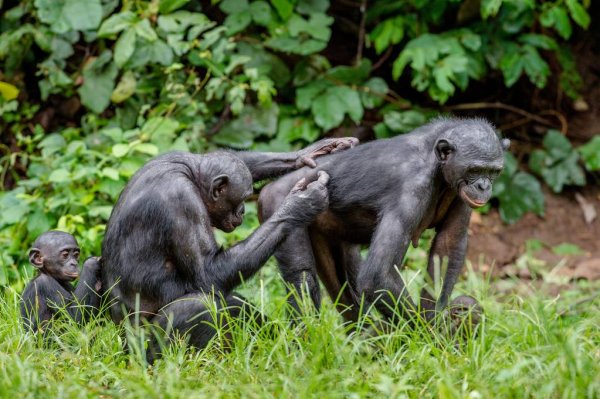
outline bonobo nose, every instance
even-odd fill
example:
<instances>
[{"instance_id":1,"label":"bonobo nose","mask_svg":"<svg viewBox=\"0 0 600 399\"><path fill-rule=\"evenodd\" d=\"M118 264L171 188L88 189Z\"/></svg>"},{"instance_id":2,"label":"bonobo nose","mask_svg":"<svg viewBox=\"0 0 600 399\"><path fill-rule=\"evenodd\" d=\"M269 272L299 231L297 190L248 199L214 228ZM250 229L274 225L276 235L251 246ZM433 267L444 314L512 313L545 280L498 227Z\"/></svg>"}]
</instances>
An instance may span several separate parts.
<instances>
[{"instance_id":1,"label":"bonobo nose","mask_svg":"<svg viewBox=\"0 0 600 399\"><path fill-rule=\"evenodd\" d=\"M491 185L488 179L479 179L476 185L477 188L481 191L487 191L490 187Z\"/></svg>"}]
</instances>

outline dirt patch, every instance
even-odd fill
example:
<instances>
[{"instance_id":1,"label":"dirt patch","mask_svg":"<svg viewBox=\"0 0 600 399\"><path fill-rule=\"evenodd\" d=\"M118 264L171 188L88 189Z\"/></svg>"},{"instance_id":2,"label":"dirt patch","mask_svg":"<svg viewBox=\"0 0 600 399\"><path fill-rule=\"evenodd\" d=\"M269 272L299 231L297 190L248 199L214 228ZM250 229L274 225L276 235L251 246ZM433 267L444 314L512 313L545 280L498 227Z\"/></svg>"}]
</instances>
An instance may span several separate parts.
<instances>
[{"instance_id":1,"label":"dirt patch","mask_svg":"<svg viewBox=\"0 0 600 399\"><path fill-rule=\"evenodd\" d=\"M470 223L468 258L477 270L499 276L514 274L526 279L531 277L532 271L527 269L514 270L514 266L520 256L527 253L544 262L547 268L553 268L559 265L557 273L575 279L600 279L600 187L591 186L559 195L546 192L545 216L541 217L529 213L513 225L506 225L501 221L498 211L494 209L487 215L474 214ZM598 214L593 221L588 223L591 208ZM588 222L583 213L588 211ZM581 196L578 202L576 198L577 193Z\"/></svg>"}]
</instances>

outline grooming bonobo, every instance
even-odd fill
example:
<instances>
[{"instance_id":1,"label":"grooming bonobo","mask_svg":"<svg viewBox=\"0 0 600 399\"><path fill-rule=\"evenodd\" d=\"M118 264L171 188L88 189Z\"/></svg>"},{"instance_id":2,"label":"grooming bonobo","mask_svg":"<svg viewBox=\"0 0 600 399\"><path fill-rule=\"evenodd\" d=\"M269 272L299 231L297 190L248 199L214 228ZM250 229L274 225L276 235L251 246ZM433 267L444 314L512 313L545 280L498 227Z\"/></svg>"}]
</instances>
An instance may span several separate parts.
<instances>
[{"instance_id":1,"label":"grooming bonobo","mask_svg":"<svg viewBox=\"0 0 600 399\"><path fill-rule=\"evenodd\" d=\"M309 178L322 170L329 174L329 208L307 227L296 228L274 252L284 279L300 293L305 286L316 306L321 302L316 275L320 277L331 297L338 300L347 320L356 320L362 297L368 306L373 304L389 321L397 314L407 317L418 309L409 296L404 283L396 268L400 268L411 241L415 247L424 229L434 228L436 233L429 255L428 272L433 279L435 257L449 259L440 297L435 301L426 289L422 290L420 306L427 320L446 308L454 286L463 266L467 244L467 230L472 208L481 207L490 199L493 181L503 168L503 150L508 149L509 141L499 139L490 125L482 119L438 119L410 133L385 140L379 140L361 145L351 150L319 159L317 168L296 171L266 186L259 197L260 217L268 223L294 182L301 178ZM362 261L359 250L361 244L369 244L368 257ZM474 309L477 303L469 297L456 299L462 305L470 303ZM298 308L295 299L291 296L292 305Z\"/></svg>"},{"instance_id":2,"label":"grooming bonobo","mask_svg":"<svg viewBox=\"0 0 600 399\"><path fill-rule=\"evenodd\" d=\"M168 327L188 335L190 344L202 348L215 333L212 319L206 310L206 301L212 294L222 298L230 313L235 317L243 302L232 290L245 279L253 275L273 253L276 247L290 231L303 227L327 207L328 197L326 186L328 177L324 172L291 185L282 199L282 205L269 221L260 227L245 240L226 250L221 249L215 240L212 227L229 233L242 223L245 200L253 193L252 180L277 176L306 165L315 166L313 158L354 146L357 139L325 139L303 150L290 154L244 152L240 153L220 152L203 155L184 153L171 153L160 156L149 162L135 174L121 194L109 220L102 248L103 258L103 283L109 292L112 320L118 322L138 311L147 320L164 328Z\"/></svg>"},{"instance_id":3,"label":"grooming bonobo","mask_svg":"<svg viewBox=\"0 0 600 399\"><path fill-rule=\"evenodd\" d=\"M26 287L22 296L21 313L25 327L31 331L44 330L46 325L63 308L78 322L82 322L98 312L100 300L100 262L98 257L90 257L84 263L80 279L75 289L71 282L79 277L78 264L80 249L76 240L71 234L59 231L48 231L38 237L29 252L29 258L32 265L38 270L39 274Z\"/></svg>"}]
</instances>

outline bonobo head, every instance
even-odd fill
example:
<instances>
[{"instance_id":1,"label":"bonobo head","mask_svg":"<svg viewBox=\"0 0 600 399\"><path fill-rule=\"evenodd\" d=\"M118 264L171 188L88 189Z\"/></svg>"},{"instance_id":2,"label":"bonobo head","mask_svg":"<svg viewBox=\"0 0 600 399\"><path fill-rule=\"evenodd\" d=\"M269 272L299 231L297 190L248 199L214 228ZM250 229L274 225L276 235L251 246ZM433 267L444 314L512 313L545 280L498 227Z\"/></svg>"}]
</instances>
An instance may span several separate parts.
<instances>
[{"instance_id":1,"label":"bonobo head","mask_svg":"<svg viewBox=\"0 0 600 399\"><path fill-rule=\"evenodd\" d=\"M465 203L472 208L478 208L484 206L490 198L492 193L492 183L502 170L504 158L503 151L508 149L510 143L508 139L500 140L489 123L480 119L469 119L465 120L458 120L455 125L451 126L440 135L435 145L436 156L441 164L444 179L458 194Z\"/></svg>"},{"instance_id":2,"label":"bonobo head","mask_svg":"<svg viewBox=\"0 0 600 399\"><path fill-rule=\"evenodd\" d=\"M78 267L78 262L80 253L80 249L76 240L71 234L59 231L48 231L38 237L29 251L29 257L30 263L42 273L48 274L50 276L59 281L71 281L77 278L79 274Z\"/></svg>"},{"instance_id":3,"label":"bonobo head","mask_svg":"<svg viewBox=\"0 0 600 399\"><path fill-rule=\"evenodd\" d=\"M246 165L234 154L222 152L204 155L203 171L204 191L202 197L209 214L211 225L226 232L231 232L242 223L243 216L245 211L244 202L252 193L252 176Z\"/></svg>"}]
</instances>

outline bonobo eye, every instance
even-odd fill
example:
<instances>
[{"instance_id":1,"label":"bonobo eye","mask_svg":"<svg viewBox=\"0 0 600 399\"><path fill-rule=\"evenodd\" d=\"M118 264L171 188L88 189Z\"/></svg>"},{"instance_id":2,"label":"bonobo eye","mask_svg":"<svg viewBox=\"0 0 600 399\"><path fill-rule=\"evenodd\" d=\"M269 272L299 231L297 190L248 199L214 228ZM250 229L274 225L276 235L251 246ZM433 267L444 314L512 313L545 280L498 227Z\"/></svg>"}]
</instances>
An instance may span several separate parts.
<instances>
[{"instance_id":1,"label":"bonobo eye","mask_svg":"<svg viewBox=\"0 0 600 399\"><path fill-rule=\"evenodd\" d=\"M63 260L67 260L69 255L69 254L68 250L65 250L61 251L60 255Z\"/></svg>"},{"instance_id":2,"label":"bonobo eye","mask_svg":"<svg viewBox=\"0 0 600 399\"><path fill-rule=\"evenodd\" d=\"M80 255L80 251L76 250L77 251L74 251L73 255L77 261L78 260L79 260Z\"/></svg>"}]
</instances>

